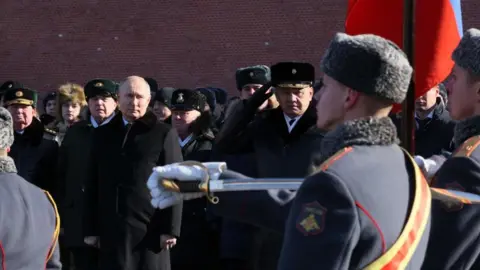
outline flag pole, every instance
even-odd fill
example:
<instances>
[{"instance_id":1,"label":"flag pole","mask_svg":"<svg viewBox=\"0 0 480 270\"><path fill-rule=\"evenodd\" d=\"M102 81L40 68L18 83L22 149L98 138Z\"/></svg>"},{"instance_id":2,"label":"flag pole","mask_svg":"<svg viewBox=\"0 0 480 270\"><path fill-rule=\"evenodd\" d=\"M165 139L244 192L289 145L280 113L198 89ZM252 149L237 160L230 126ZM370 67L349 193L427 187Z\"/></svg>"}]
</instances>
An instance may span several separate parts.
<instances>
[{"instance_id":1,"label":"flag pole","mask_svg":"<svg viewBox=\"0 0 480 270\"><path fill-rule=\"evenodd\" d=\"M415 121L414 117L415 95L414 74L413 76L408 90L407 96L402 106L401 136L402 146L404 148L412 154L414 154L415 140ZM403 49L407 56L412 66L414 66L414 17L415 13L414 0L404 0L403 25Z\"/></svg>"}]
</instances>

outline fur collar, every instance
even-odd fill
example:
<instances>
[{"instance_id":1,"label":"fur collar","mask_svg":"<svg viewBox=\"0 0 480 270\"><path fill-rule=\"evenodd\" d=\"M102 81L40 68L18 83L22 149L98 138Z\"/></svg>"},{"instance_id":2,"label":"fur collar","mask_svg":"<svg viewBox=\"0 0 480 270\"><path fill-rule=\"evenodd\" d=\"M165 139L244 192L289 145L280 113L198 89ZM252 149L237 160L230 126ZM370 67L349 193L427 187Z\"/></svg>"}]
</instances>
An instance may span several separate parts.
<instances>
[{"instance_id":1,"label":"fur collar","mask_svg":"<svg viewBox=\"0 0 480 270\"><path fill-rule=\"evenodd\" d=\"M343 148L356 145L391 145L399 143L395 126L389 117L377 118L369 117L345 122L333 130L326 134L321 143L321 159L325 160Z\"/></svg>"},{"instance_id":2,"label":"fur collar","mask_svg":"<svg viewBox=\"0 0 480 270\"><path fill-rule=\"evenodd\" d=\"M17 173L17 170L14 162L12 158L8 156L1 156L0 159L0 173Z\"/></svg>"},{"instance_id":3,"label":"fur collar","mask_svg":"<svg viewBox=\"0 0 480 270\"><path fill-rule=\"evenodd\" d=\"M457 123L454 130L454 136L453 140L455 147L455 148L459 147L462 143L471 137L478 135L480 135L480 116L473 116Z\"/></svg>"}]
</instances>

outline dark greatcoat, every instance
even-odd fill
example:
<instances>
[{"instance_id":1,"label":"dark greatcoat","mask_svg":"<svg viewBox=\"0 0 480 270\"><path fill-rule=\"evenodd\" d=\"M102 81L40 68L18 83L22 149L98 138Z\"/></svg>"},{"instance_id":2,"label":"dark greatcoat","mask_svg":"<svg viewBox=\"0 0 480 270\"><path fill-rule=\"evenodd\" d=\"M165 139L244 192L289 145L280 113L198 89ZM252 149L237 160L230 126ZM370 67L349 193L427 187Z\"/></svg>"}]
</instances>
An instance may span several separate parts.
<instances>
[{"instance_id":1,"label":"dark greatcoat","mask_svg":"<svg viewBox=\"0 0 480 270\"><path fill-rule=\"evenodd\" d=\"M180 233L181 214L182 204L163 210L155 210L150 203L150 196L146 183L154 167L182 161L182 156L177 133L167 124L159 123L153 113L147 112L144 116L133 123L130 129L127 129L120 112L115 116L109 124L96 129L93 139L92 164L94 173L88 186L89 200L89 215L85 219L88 225L85 235L100 236L100 269L119 270L159 270L170 269L169 252L160 248L160 235L164 234L178 237Z\"/></svg>"},{"instance_id":2,"label":"dark greatcoat","mask_svg":"<svg viewBox=\"0 0 480 270\"><path fill-rule=\"evenodd\" d=\"M216 139L215 152L221 155L239 155L252 154L254 164L257 175L248 175L252 177L278 177L295 178L307 176L313 167L311 161L319 152L320 144L324 133L316 128L316 111L312 104L298 121L293 130L289 133L283 112L280 108L272 109L257 113L255 108L250 106L249 102L239 102L234 109L234 113L228 117ZM276 269L282 243L282 236L267 230L259 229L254 238L253 248L258 250L254 252L258 257L248 258L255 261L258 269L266 270ZM217 215L226 216L219 208L215 207ZM265 190L255 194L266 195Z\"/></svg>"},{"instance_id":3,"label":"dark greatcoat","mask_svg":"<svg viewBox=\"0 0 480 270\"><path fill-rule=\"evenodd\" d=\"M58 143L54 140L55 135L48 131L37 118L33 118L32 123L24 130L23 135L15 132L14 137L14 142L8 155L12 157L15 162L19 175L31 183L39 187L48 191L54 195L54 188L56 181L56 173L58 153L59 148Z\"/></svg>"}]
</instances>

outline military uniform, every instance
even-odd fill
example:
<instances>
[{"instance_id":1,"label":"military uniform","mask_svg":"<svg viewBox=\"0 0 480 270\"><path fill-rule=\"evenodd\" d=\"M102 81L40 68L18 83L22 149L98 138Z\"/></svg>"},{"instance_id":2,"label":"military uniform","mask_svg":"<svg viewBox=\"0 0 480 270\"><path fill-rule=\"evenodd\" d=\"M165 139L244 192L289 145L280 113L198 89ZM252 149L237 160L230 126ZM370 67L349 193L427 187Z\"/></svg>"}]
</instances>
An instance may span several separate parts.
<instances>
[{"instance_id":1,"label":"military uniform","mask_svg":"<svg viewBox=\"0 0 480 270\"><path fill-rule=\"evenodd\" d=\"M369 112L357 113L344 109L345 117L355 118L344 122L326 134L321 146L321 164L314 173L304 180L292 204L286 226L282 253L279 263L279 270L300 269L406 269L419 269L423 261L427 245L430 226L430 192L427 182L411 157L397 145L398 141L396 129L390 117L374 117ZM331 91L343 91L331 88L334 81L375 101L384 109L390 104L401 103L405 98L413 69L401 50L391 42L380 37L372 35L351 36L340 33L334 37L321 62L322 71L330 84L320 98L319 103Z\"/></svg>"},{"instance_id":2,"label":"military uniform","mask_svg":"<svg viewBox=\"0 0 480 270\"><path fill-rule=\"evenodd\" d=\"M480 265L480 245L478 225L479 206L464 204L456 209L447 209L442 205L434 209L431 239L424 266L425 270L433 267L437 269L477 269ZM474 115L457 123L455 128L453 141L456 149L452 156L444 162L433 178L431 183L433 187L453 189L476 194L480 194L480 140L480 115ZM480 67L477 55L480 53L480 30L470 29L464 35L457 48L453 52L452 57L456 65L476 75L480 75Z\"/></svg>"},{"instance_id":3,"label":"military uniform","mask_svg":"<svg viewBox=\"0 0 480 270\"><path fill-rule=\"evenodd\" d=\"M299 89L297 91L310 91L315 79L315 69L311 64L295 62L279 62L270 68L262 66L244 68L237 71L237 89L249 84L265 84L262 88L256 90L252 97L238 104L237 111L227 118L216 140L215 151L221 155L239 156L251 153L251 162L255 168L256 174L248 176L257 177L304 177L311 173L311 161L318 151L324 132L316 128L316 115L314 106L310 103L305 104L306 109L301 116L293 118L287 117L282 108L269 109L258 112L258 108L271 96L265 92L273 85L279 88L275 91L290 91L279 87L288 85L282 88ZM224 204L216 206L212 209L220 216L234 216L238 214L237 220L249 222L256 219L259 214L255 208L248 208L244 205L264 200L264 205L258 207L270 206L276 204L275 200L265 191L259 192L246 192L245 197L235 194L230 198L223 200ZM258 269L276 269L283 236L260 227L255 238L257 243L252 243L253 248L259 248ZM290 191L278 191L282 194ZM286 220L282 219L280 225ZM272 81L268 83L267 79Z\"/></svg>"},{"instance_id":4,"label":"military uniform","mask_svg":"<svg viewBox=\"0 0 480 270\"><path fill-rule=\"evenodd\" d=\"M57 174L58 143L56 141L56 133L44 127L38 118L33 117L31 124L22 131L15 131L15 140L8 155L14 159L18 174L28 181L43 189L54 192ZM33 90L25 88L11 88L5 92L4 99L4 104L7 108L13 105L23 105L35 107L37 99L37 93Z\"/></svg>"},{"instance_id":5,"label":"military uniform","mask_svg":"<svg viewBox=\"0 0 480 270\"><path fill-rule=\"evenodd\" d=\"M3 269L61 269L57 241L59 230L60 222L54 201L48 193L36 187L18 175L14 162L10 157L6 156L6 150L13 142L12 117L4 108L0 108L0 205L0 264Z\"/></svg>"}]
</instances>

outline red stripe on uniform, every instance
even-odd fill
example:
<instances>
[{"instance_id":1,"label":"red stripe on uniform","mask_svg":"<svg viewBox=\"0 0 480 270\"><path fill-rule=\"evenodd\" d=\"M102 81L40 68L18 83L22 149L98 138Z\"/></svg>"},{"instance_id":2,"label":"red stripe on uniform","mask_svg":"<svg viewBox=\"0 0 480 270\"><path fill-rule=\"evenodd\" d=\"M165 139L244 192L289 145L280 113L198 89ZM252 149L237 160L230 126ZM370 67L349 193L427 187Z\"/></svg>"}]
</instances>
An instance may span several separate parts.
<instances>
[{"instance_id":1,"label":"red stripe on uniform","mask_svg":"<svg viewBox=\"0 0 480 270\"><path fill-rule=\"evenodd\" d=\"M397 270L400 263L405 257L407 254L407 252L411 247L414 241L418 235L418 229L421 225L423 219L425 215L428 215L425 210L427 202L424 198L428 198L428 190L426 182L422 179L420 184L421 188L420 200L421 204L420 205L417 213L411 213L415 214L415 218L413 228L408 234L408 238L395 255L390 262L383 267L382 270Z\"/></svg>"},{"instance_id":2,"label":"red stripe on uniform","mask_svg":"<svg viewBox=\"0 0 480 270\"><path fill-rule=\"evenodd\" d=\"M1 240L0 242L0 252L2 260L2 265L1 263L2 269L2 270L6 270L6 264L5 251L3 247Z\"/></svg>"},{"instance_id":3,"label":"red stripe on uniform","mask_svg":"<svg viewBox=\"0 0 480 270\"><path fill-rule=\"evenodd\" d=\"M373 217L359 202L355 201L355 205L371 220L375 227L378 231L380 235L382 247L382 254L385 253L386 249L386 245L383 233L375 219Z\"/></svg>"}]
</instances>

